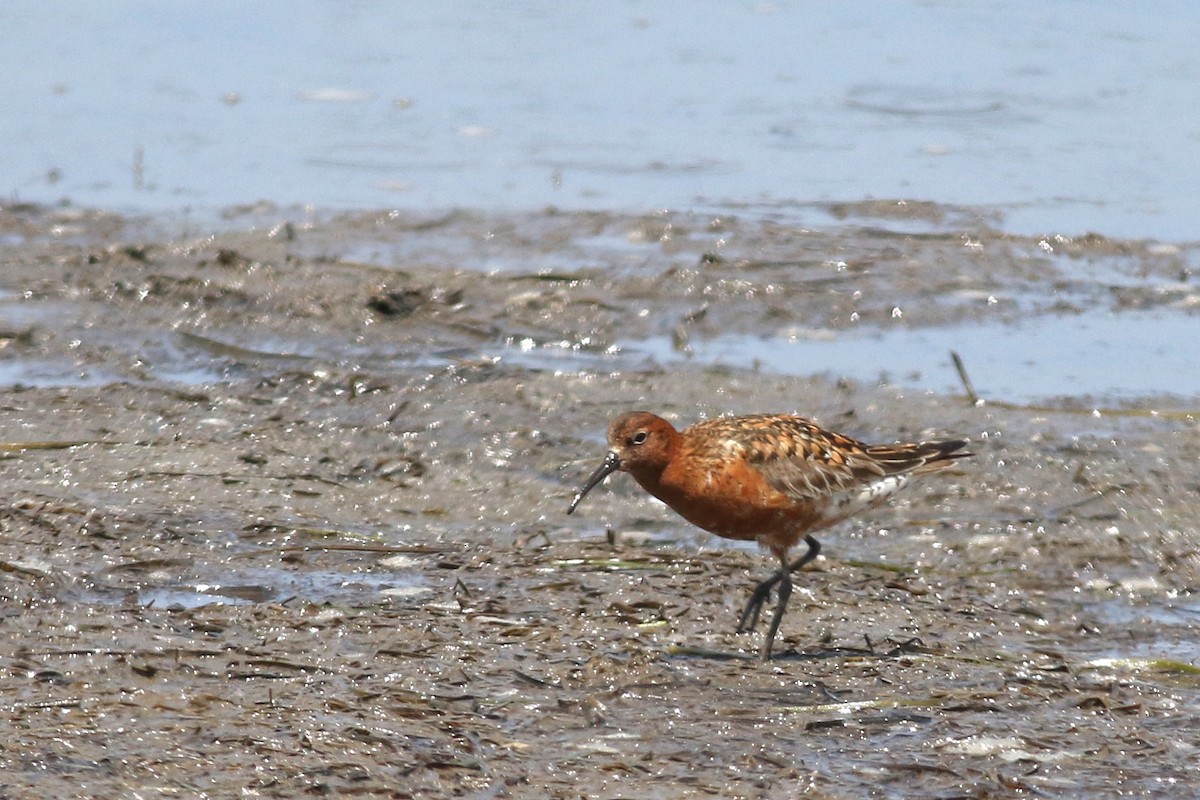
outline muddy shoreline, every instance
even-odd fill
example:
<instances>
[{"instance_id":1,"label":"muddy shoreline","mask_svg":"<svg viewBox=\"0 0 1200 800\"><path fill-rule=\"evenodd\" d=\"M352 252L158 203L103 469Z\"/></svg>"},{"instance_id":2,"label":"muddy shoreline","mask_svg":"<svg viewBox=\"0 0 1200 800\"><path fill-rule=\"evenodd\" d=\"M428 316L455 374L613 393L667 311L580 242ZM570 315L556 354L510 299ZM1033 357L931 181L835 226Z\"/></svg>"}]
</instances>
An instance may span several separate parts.
<instances>
[{"instance_id":1,"label":"muddy shoreline","mask_svg":"<svg viewBox=\"0 0 1200 800\"><path fill-rule=\"evenodd\" d=\"M926 204L848 206L843 227L810 231L779 220L663 214L311 214L268 208L237 210L220 226L172 225L74 209L7 207L0 217L0 413L6 495L0 532L0 610L7 646L0 690L9 735L0 747L0 797L46 796L749 797L1198 796L1191 776L1200 738L1196 512L1200 456L1194 397L1061 397L1034 404L914 390L896 380L859 380L687 359L690 344L727 330L758 336L793 327L836 333L861 325L953 325L1071 313L1090 307L1195 315L1194 248L1084 236L1055 242L1001 233L980 216ZM772 664L753 660L760 634L734 635L737 612L770 560L692 529L616 475L571 519L565 505L602 453L607 419L640 406L685 423L711 414L793 410L868 441L964 435L977 455L950 475L822 536L823 557L800 577ZM628 343L669 336L681 357L666 366Z\"/></svg>"}]
</instances>

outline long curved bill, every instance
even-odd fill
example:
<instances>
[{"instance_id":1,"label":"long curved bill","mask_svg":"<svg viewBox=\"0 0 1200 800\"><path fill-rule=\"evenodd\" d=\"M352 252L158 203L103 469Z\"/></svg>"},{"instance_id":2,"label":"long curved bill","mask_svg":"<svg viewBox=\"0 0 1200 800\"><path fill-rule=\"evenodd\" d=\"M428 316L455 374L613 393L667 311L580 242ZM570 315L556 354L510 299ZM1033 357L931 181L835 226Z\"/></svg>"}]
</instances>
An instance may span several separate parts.
<instances>
[{"instance_id":1,"label":"long curved bill","mask_svg":"<svg viewBox=\"0 0 1200 800\"><path fill-rule=\"evenodd\" d=\"M568 515L572 514L583 499L591 490L599 484L610 474L620 468L621 462L619 455L614 451L610 451L603 462L595 471L587 481L581 490L576 494L567 511Z\"/></svg>"}]
</instances>

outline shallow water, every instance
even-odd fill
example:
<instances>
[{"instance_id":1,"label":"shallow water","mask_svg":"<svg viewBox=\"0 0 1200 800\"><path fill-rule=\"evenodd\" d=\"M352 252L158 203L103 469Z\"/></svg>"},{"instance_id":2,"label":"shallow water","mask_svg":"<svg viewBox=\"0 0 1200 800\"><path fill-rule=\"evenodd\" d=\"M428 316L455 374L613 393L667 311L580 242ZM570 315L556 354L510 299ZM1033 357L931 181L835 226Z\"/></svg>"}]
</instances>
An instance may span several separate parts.
<instances>
[{"instance_id":1,"label":"shallow water","mask_svg":"<svg viewBox=\"0 0 1200 800\"><path fill-rule=\"evenodd\" d=\"M785 331L776 336L732 335L690 339L687 353L681 353L670 337L620 343L627 357L645 356L665 366L685 359L707 364L757 368L784 374L821 374L867 381L878 380L942 393L962 391L962 385L949 354L956 351L963 360L977 395L985 399L1032 402L1061 397L1127 400L1168 394L1184 401L1200 396L1200 370L1191 344L1200 336L1200 314L1098 310L1063 316L1045 315L1019 322L968 322L958 326L913 328L898 324L882 331L874 327L860 331Z\"/></svg>"},{"instance_id":2,"label":"shallow water","mask_svg":"<svg viewBox=\"0 0 1200 800\"><path fill-rule=\"evenodd\" d=\"M321 208L479 208L526 211L543 208L770 210L823 226L831 219L814 201L906 198L1000 210L1009 230L1196 240L1194 187L1200 184L1200 63L1192 45L1200 36L1200 19L1184 0L1132 6L1083 6L1073 2L896 3L865 8L835 4L606 4L602 7L465 3L417 8L389 3L250 5L230 1L154 7L129 0L100 4L14 2L5 4L6 42L0 62L2 195L141 213L190 209L204 220L228 206L259 201Z\"/></svg>"},{"instance_id":3,"label":"shallow water","mask_svg":"<svg viewBox=\"0 0 1200 800\"><path fill-rule=\"evenodd\" d=\"M420 578L396 573L345 572L306 568L298 570L264 569L210 569L212 579L181 581L162 578L120 591L88 594L78 598L87 602L114 603L134 602L141 606L192 609L217 604L302 603L337 604L376 603L387 597L411 598L429 592Z\"/></svg>"}]
</instances>

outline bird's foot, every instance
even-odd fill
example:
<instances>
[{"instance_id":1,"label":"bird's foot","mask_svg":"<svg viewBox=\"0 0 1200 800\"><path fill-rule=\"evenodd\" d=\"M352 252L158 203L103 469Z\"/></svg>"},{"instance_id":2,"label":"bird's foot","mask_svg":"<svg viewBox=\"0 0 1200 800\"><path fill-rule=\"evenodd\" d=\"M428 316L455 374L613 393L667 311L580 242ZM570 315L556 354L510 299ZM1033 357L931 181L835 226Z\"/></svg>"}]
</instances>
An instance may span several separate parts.
<instances>
[{"instance_id":1,"label":"bird's foot","mask_svg":"<svg viewBox=\"0 0 1200 800\"><path fill-rule=\"evenodd\" d=\"M747 632L754 629L757 625L762 607L770 596L772 591L781 578L781 574L776 574L758 584L753 591L741 615L736 629L737 633Z\"/></svg>"}]
</instances>

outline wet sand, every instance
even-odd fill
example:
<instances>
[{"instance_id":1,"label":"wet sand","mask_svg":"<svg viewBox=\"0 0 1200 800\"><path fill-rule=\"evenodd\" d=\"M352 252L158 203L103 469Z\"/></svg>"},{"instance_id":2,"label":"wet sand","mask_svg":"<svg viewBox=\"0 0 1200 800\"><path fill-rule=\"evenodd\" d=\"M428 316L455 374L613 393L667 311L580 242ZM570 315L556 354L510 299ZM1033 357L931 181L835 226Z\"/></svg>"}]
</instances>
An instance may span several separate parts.
<instances>
[{"instance_id":1,"label":"wet sand","mask_svg":"<svg viewBox=\"0 0 1200 800\"><path fill-rule=\"evenodd\" d=\"M0 216L0 419L4 424L0 596L5 652L0 680L0 796L712 797L1190 797L1200 748L1200 618L1196 516L1200 451L1193 397L1061 397L1032 405L910 390L903 381L864 381L686 359L689 344L720 333L885 325L903 308L907 325L970 325L982 319L1028 319L1095 306L1195 314L1190 251L1092 236L1052 243L1000 233L975 214L933 205L846 207L844 227L806 231L780 220L584 213L313 216L269 207L235 210L219 225L132 219L94 212L9 206ZM966 436L977 456L889 505L821 535L823 556L800 576L771 664L754 659L761 633L733 634L738 611L771 560L692 529L618 474L567 518L570 497L602 456L607 419L640 406L685 423L724 412L795 411L868 441ZM682 356L666 367L621 343L670 336Z\"/></svg>"}]
</instances>

